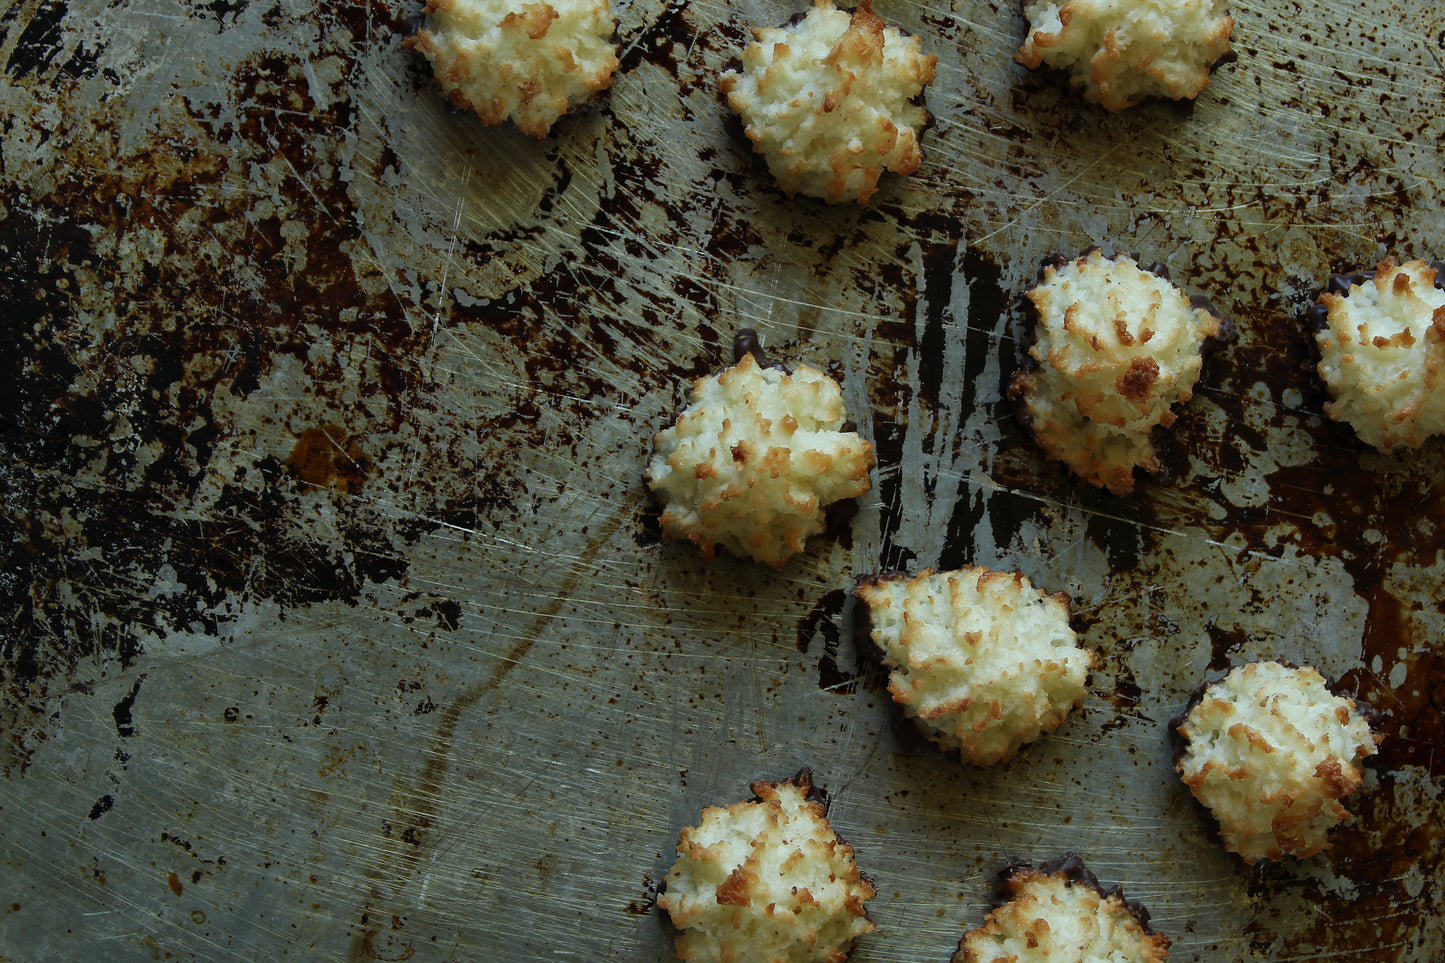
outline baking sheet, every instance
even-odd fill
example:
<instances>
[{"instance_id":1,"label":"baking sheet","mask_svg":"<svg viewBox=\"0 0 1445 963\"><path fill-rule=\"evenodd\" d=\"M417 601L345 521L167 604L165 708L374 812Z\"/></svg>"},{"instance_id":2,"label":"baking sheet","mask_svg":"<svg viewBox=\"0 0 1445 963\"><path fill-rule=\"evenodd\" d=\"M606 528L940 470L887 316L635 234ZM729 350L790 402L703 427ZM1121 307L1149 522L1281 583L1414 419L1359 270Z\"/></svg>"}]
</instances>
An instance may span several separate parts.
<instances>
[{"instance_id":1,"label":"baking sheet","mask_svg":"<svg viewBox=\"0 0 1445 963\"><path fill-rule=\"evenodd\" d=\"M714 80L755 24L781 23L797 9L774 2L617 4L623 65L611 94L539 143L448 110L402 43L413 10L403 4L30 0L0 6L0 314L4 321L4 635L0 959L671 959L652 901L679 831L706 805L744 798L748 781L812 766L879 893L854 960L940 961L981 917L1003 860L1081 851L1101 878L1144 900L1180 960L1439 960L1445 940L1441 911L1442 447L1384 458L1325 420L1297 314L1332 270L1442 252L1442 10L1431 2L1235 3L1237 63L1222 68L1192 110L1157 104L1110 117L1012 62L1024 22L1008 3L877 3L940 57L923 168L860 211L782 199L730 129ZM1044 255L1098 243L1158 261L1237 320L1240 342L1214 359L1169 444L1170 479L1122 499L1081 490L1031 448L1001 396L1021 351L1015 299ZM737 327L755 326L776 355L829 367L880 457L874 487L850 522L777 573L660 542L640 477L651 437L692 378L725 362ZM856 662L843 592L860 571L967 562L1013 567L1072 596L1084 638L1101 653L1084 710L1006 767L971 771L893 731L877 675ZM1245 875L1210 844L1169 764L1163 725L1207 672L1266 655L1319 665L1383 711L1381 756L1329 854Z\"/></svg>"}]
</instances>

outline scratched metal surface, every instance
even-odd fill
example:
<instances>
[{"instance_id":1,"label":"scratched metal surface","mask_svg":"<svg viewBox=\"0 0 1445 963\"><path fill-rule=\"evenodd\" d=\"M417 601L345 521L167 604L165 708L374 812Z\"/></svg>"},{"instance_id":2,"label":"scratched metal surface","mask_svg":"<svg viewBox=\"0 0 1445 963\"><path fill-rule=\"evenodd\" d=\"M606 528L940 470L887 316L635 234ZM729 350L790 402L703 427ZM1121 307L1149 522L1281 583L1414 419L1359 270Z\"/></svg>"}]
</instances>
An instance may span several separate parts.
<instances>
[{"instance_id":1,"label":"scratched metal surface","mask_svg":"<svg viewBox=\"0 0 1445 963\"><path fill-rule=\"evenodd\" d=\"M748 781L812 765L880 892L856 960L941 961L982 914L1002 860L1074 851L1149 905L1180 960L1439 960L1445 949L1441 877L1443 448L1385 459L1326 422L1296 315L1331 270L1445 251L1442 167L1445 8L1425 0L1236 3L1238 63L1221 69L1192 112L1159 105L1107 117L1010 61L1024 24L1003 0L878 4L940 57L923 169L865 210L833 210L777 197L728 126L713 81L753 23L782 22L796 9L773 0L619 4L623 66L610 97L537 143L446 110L402 42L411 10L395 2L21 0L0 6L0 309L4 329L1 494L10 535L0 577L4 655L0 694L0 958L8 960L314 960L671 959L666 930L649 907L677 834L704 805L742 798ZM1169 444L1174 477L1121 500L1082 491L1035 454L1000 398L1020 351L1014 298L1042 256L1096 242L1156 258L1238 320L1241 340L1217 358ZM777 574L659 542L639 476L651 436L690 378L722 363L737 326L756 326L779 355L829 365L880 456L874 489L850 521ZM856 663L840 591L861 571L965 561L1011 566L1073 596L1084 638L1101 653L1087 705L1065 728L996 771L969 771L894 732L876 676ZM1213 848L1168 764L1163 725L1207 671L1273 654L1319 665L1383 710L1383 752L1331 853L1250 876Z\"/></svg>"}]
</instances>

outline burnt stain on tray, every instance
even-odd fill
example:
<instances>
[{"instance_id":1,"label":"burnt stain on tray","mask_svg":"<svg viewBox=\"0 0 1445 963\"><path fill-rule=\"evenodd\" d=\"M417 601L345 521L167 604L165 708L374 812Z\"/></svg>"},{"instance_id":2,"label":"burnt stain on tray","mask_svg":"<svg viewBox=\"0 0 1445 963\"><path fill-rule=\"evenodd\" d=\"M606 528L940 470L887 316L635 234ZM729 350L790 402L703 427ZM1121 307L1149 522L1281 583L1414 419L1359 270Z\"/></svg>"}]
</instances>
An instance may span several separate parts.
<instances>
[{"instance_id":1,"label":"burnt stain on tray","mask_svg":"<svg viewBox=\"0 0 1445 963\"><path fill-rule=\"evenodd\" d=\"M476 601L412 585L412 550L436 533L516 530L543 498L513 466L517 452L544 451L591 468L588 436L604 403L650 412L719 363L741 321L736 289L768 281L727 271L751 259L825 279L833 269L889 296L844 321L786 306L769 322L824 353L867 336L862 382L878 456L879 557L864 559L845 518L815 550L849 553L860 571L992 563L979 547L1016 548L1067 509L1083 513L1078 538L1102 554L1122 587L1147 574L1174 531L1202 533L1225 553L1293 553L1339 563L1368 612L1348 690L1381 709L1383 741L1369 787L1350 801L1359 816L1322 860L1354 889L1347 895L1294 866L1241 880L1258 915L1245 925L1257 953L1316 954L1409 943L1440 913L1439 896L1411 892L1411 873L1437 874L1442 829L1425 819L1406 772L1445 776L1445 656L1429 633L1445 602L1397 574L1437 559L1445 538L1439 445L1387 460L1326 419L1298 298L1263 296L1324 283L1325 278L1282 278L1272 236L1340 213L1332 192L1358 199L1350 224L1320 230L1328 269L1357 270L1378 247L1416 253L1389 225L1426 200L1407 177L1408 151L1434 149L1432 119L1398 97L1378 105L1399 131L1388 152L1361 158L1344 95L1317 108L1336 121L1319 145L1330 175L1283 192L1243 180L1190 194L1220 177L1211 156L1174 147L1157 208L1197 206L1218 220L1218 261L1164 244L1171 221L1148 209L1129 222L1189 285L1210 291L1240 323L1242 339L1216 358L1167 444L1176 475L1124 500L1081 489L1035 452L1002 397L1021 350L1004 318L1017 312L1014 259L1040 255L984 228L1051 217L1045 159L1085 156L1098 125L1128 141L1148 120L1177 132L1204 119L1165 110L1101 119L1036 81L964 92L979 102L926 135L921 184L977 146L999 143L1008 163L951 190L937 210L910 211L911 189L885 186L877 208L844 211L798 201L780 228L767 172L740 139L711 143L679 165L662 133L624 117L625 91L565 122L541 154L536 219L450 234L446 276L371 247L382 232L351 179L370 178L401 195L409 161L385 140L373 155L355 147L370 126L401 122L369 112L368 85L424 83L415 63L366 77L367 48L410 33L406 6L344 2L290 18L283 7L232 0L187 4L190 17L221 38L258 18L266 42L239 50L216 85L174 93L148 127L76 98L82 80L125 102L124 51L85 41L67 4L48 1L0 18L5 78L32 103L86 120L45 131L57 163L21 185L13 172L42 125L8 117L0 193L0 486L13 530L1 561L0 769L13 786L102 681L112 682L98 714L106 736L131 750L171 722L150 714L163 695L146 661L147 628L223 638L229 602L266 601L284 615L329 603L372 615L367 591L388 585L417 606L394 621L466 640L490 616ZM652 561L659 538L651 516L615 500L581 536L576 560L480 676L397 694L430 738L366 827L346 928L352 960L405 959L430 937L405 918L428 861L444 856L443 801L461 777L459 732L533 652L545 626L622 542ZM709 122L715 79L704 67L747 43L743 24L682 3L656 4L619 25L624 81L665 76L687 122ZM812 584L784 612L783 644L835 706L887 699L879 669L852 660L845 589ZM984 412L999 434L984 477L929 476L930 494L954 498L937 558L922 558L904 537L908 446L933 456L959 440L923 423L950 406ZM451 327L475 334L498 367L452 374L499 405L427 434L454 401L433 354ZM1135 639L1110 644L1099 725L1107 734L1135 724L1151 700L1129 662ZM1232 501L1228 481L1251 474L1284 434L1305 439L1312 457L1260 473L1265 496L1252 505ZM131 817L125 786L89 787L72 818L98 834ZM1259 641L1231 622L1200 616L1209 670L1227 667ZM544 270L486 291L476 276L522 249L555 243ZM508 137L456 115L446 132L482 154ZM217 702L211 720L227 737L254 728L249 707ZM205 877L157 869L165 900L197 897ZM935 17L940 49L978 45L958 20ZM389 472L415 451L426 469L404 491ZM305 718L329 722L347 710L320 691ZM1400 84L1383 57L1361 68L1384 92ZM335 535L314 535L302 515L319 507L335 519ZM1179 625L1157 613L1138 635L1174 639ZM639 461L654 425L628 413ZM1270 229L1250 236L1233 210L1255 211ZM647 881L626 915L645 916L656 894ZM1106 611L1081 613L1083 631L1108 632ZM576 147L596 123L606 128L593 155ZM967 284L968 316L955 318L949 295ZM145 579L168 567L171 590L151 593ZM1325 911L1292 930L1300 901ZM911 724L893 740L905 754L919 738ZM1218 602L1177 598L1174 616ZM305 51L283 41L316 22ZM620 902L636 891L636 872L615 887ZM961 338L961 368L943 361Z\"/></svg>"}]
</instances>

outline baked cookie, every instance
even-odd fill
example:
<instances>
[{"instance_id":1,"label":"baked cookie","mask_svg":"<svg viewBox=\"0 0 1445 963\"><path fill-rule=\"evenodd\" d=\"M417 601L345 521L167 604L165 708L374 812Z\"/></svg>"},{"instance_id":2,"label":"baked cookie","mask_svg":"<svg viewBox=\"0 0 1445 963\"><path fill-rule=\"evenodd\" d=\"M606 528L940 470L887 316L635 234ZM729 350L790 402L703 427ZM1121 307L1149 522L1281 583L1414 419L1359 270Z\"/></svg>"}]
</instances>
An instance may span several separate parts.
<instances>
[{"instance_id":1,"label":"baked cookie","mask_svg":"<svg viewBox=\"0 0 1445 963\"><path fill-rule=\"evenodd\" d=\"M1235 21L1225 12L1223 0L1025 0L1023 8L1030 30L1015 59L1031 69L1045 65L1067 73L1071 85L1082 89L1085 99L1115 113L1150 98L1193 99L1207 86L1214 65L1234 59L1229 41Z\"/></svg>"},{"instance_id":2,"label":"baked cookie","mask_svg":"<svg viewBox=\"0 0 1445 963\"><path fill-rule=\"evenodd\" d=\"M1307 857L1328 847L1328 831L1352 816L1339 801L1359 787L1363 779L1361 760L1374 753L1379 736L1372 733L1366 709L1351 699L1333 694L1318 671L1266 660L1233 669L1220 681L1201 687L1184 714L1171 722L1171 730L1183 740L1174 765L1191 792L1216 820L1224 847L1240 856L1246 865L1288 856Z\"/></svg>"},{"instance_id":3,"label":"baked cookie","mask_svg":"<svg viewBox=\"0 0 1445 963\"><path fill-rule=\"evenodd\" d=\"M799 193L829 201L868 203L884 170L906 175L915 172L923 159L918 139L930 116L920 102L923 88L934 79L937 57L921 53L921 40L884 24L865 0L851 13L835 8L831 0L816 0L814 7L796 25L754 29L755 42L743 53L741 71L724 72L720 85L734 111L740 115L755 151L763 155L780 188L790 196Z\"/></svg>"},{"instance_id":4,"label":"baked cookie","mask_svg":"<svg viewBox=\"0 0 1445 963\"><path fill-rule=\"evenodd\" d=\"M1170 939L1149 929L1149 913L1139 902L1125 899L1119 886L1105 890L1076 853L1035 867L1026 861L1010 862L999 874L996 908L980 927L965 933L950 963L1161 963L1168 958Z\"/></svg>"},{"instance_id":5,"label":"baked cookie","mask_svg":"<svg viewBox=\"0 0 1445 963\"><path fill-rule=\"evenodd\" d=\"M763 961L770 963L843 963L858 936L875 931L863 905L876 894L872 882L857 869L853 848L835 834L827 818L826 796L812 786L811 771L805 768L787 781L752 783L753 799L728 806L704 808L699 825L682 830L677 847L678 858L666 877L658 902L678 929L674 942L679 960L708 962Z\"/></svg>"},{"instance_id":6,"label":"baked cookie","mask_svg":"<svg viewBox=\"0 0 1445 963\"><path fill-rule=\"evenodd\" d=\"M1333 399L1324 408L1330 418L1350 424L1361 439L1381 450L1419 447L1428 437L1445 432L1445 263L1414 260L1400 265L1388 258L1371 273L1333 276L1310 315L1321 357L1317 368Z\"/></svg>"},{"instance_id":7,"label":"baked cookie","mask_svg":"<svg viewBox=\"0 0 1445 963\"><path fill-rule=\"evenodd\" d=\"M824 529L824 507L866 493L871 487L869 472L875 462L873 446L849 427L839 385L820 370L801 364L791 371L762 357L754 331L743 329L734 348L738 363L718 374L697 380L675 425L657 433L645 477L662 505L661 526L664 537L693 541L709 560L719 545L736 555L780 567L804 547L805 538Z\"/></svg>"},{"instance_id":8,"label":"baked cookie","mask_svg":"<svg viewBox=\"0 0 1445 963\"><path fill-rule=\"evenodd\" d=\"M561 115L611 85L619 60L611 38L615 30L608 0L541 0L532 3L515 0L426 0L424 25L408 43L421 51L432 64L439 87L459 107L476 112L486 124L498 125L509 119L526 134L541 140Z\"/></svg>"},{"instance_id":9,"label":"baked cookie","mask_svg":"<svg viewBox=\"0 0 1445 963\"><path fill-rule=\"evenodd\" d=\"M986 766L1013 758L1021 746L1060 726L1070 710L1082 703L1094 653L1079 647L1070 620L1068 596L1041 592L1022 574L970 567L939 574L928 568L911 578L902 573L863 577L856 583L853 594L867 606L859 610L870 638L890 672L889 692L932 742L976 766Z\"/></svg>"},{"instance_id":10,"label":"baked cookie","mask_svg":"<svg viewBox=\"0 0 1445 963\"><path fill-rule=\"evenodd\" d=\"M1133 490L1136 467L1155 474L1162 471L1156 448L1155 429L1168 428L1176 421L1175 407L1189 400L1200 375L1205 351L1234 337L1234 327L1203 298L1192 299L1171 283L1162 264L1143 268L1127 253L1108 258L1096 246L1072 261L1059 256L1045 262L1036 285L1026 293L1034 314L1034 342L1024 367L1014 375L1007 393L1044 454L1063 462L1081 479L1121 496Z\"/></svg>"}]
</instances>

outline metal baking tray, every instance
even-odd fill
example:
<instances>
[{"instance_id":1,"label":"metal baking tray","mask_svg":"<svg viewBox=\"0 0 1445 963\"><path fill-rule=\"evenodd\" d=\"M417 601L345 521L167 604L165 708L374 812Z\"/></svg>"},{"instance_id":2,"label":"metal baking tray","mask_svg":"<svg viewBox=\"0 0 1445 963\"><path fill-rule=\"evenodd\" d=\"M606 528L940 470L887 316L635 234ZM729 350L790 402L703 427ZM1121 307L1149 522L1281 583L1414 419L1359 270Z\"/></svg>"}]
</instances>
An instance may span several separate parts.
<instances>
[{"instance_id":1,"label":"metal baking tray","mask_svg":"<svg viewBox=\"0 0 1445 963\"><path fill-rule=\"evenodd\" d=\"M1025 24L1012 3L877 3L939 58L923 167L860 210L782 198L731 128L715 79L756 25L786 21L798 4L619 2L621 68L611 93L537 142L448 109L403 41L415 10L399 2L13 0L0 6L0 310L5 340L0 497L12 535L2 572L0 958L11 960L670 960L668 933L651 904L680 830L705 806L745 798L748 782L811 766L879 893L854 961L942 961L984 914L1002 862L1080 851L1099 876L1145 902L1181 961L1439 960L1445 952L1442 847L1443 448L1384 457L1325 419L1300 315L1331 271L1442 252L1442 8L1425 0L1235 4L1237 53L1191 108L1159 103L1109 116L1012 60ZM1002 397L1022 350L1017 299L1043 257L1096 244L1141 253L1234 318L1240 340L1215 357L1167 444L1170 476L1121 499L1082 489L1034 450ZM775 355L829 368L879 455L874 488L854 515L779 572L661 542L641 477L651 438L693 378L726 362L735 330L756 327ZM877 675L857 660L845 592L859 572L964 562L1012 568L1071 596L1084 639L1101 655L1082 711L1008 765L974 771L895 732ZM1316 665L1381 710L1385 742L1328 853L1246 874L1213 845L1170 766L1165 724L1204 676L1267 655Z\"/></svg>"}]
</instances>

